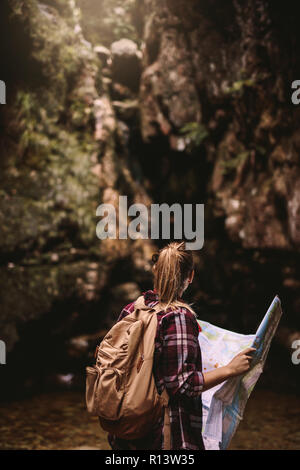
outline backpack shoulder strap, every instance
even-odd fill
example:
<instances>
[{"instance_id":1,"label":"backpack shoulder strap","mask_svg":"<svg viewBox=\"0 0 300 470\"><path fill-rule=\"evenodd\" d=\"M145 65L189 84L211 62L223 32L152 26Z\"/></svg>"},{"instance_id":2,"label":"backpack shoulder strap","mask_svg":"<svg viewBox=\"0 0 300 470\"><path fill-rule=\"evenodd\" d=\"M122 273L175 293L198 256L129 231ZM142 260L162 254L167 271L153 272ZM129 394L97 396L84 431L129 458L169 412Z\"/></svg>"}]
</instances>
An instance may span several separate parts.
<instances>
[{"instance_id":1,"label":"backpack shoulder strap","mask_svg":"<svg viewBox=\"0 0 300 470\"><path fill-rule=\"evenodd\" d=\"M143 295L139 297L138 297L134 304L134 309L137 310L148 310L152 312L157 312L161 310L158 304L152 307L148 306L145 304Z\"/></svg>"},{"instance_id":2,"label":"backpack shoulder strap","mask_svg":"<svg viewBox=\"0 0 300 470\"><path fill-rule=\"evenodd\" d=\"M139 297L138 297L134 304L134 309L136 310L140 309L144 309L147 308L144 302L144 298L145 297L141 296Z\"/></svg>"},{"instance_id":3,"label":"backpack shoulder strap","mask_svg":"<svg viewBox=\"0 0 300 470\"><path fill-rule=\"evenodd\" d=\"M163 436L164 434L164 450L171 450L171 436L170 419L169 396L165 387L161 393L161 397L164 409ZM148 310L154 313L160 311L159 305L155 305L154 307L149 307L145 305L143 296L140 296L135 302L134 309L135 313L138 310ZM142 338L141 349L140 353L143 358L143 340Z\"/></svg>"}]
</instances>

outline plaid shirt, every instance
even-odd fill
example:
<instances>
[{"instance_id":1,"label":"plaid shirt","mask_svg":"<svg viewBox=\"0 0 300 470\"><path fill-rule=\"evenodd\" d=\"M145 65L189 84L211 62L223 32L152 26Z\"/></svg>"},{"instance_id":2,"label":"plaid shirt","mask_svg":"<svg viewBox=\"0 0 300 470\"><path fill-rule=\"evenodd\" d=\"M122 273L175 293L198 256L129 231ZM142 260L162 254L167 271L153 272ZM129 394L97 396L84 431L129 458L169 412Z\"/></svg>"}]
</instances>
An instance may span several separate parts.
<instances>
[{"instance_id":1,"label":"plaid shirt","mask_svg":"<svg viewBox=\"0 0 300 470\"><path fill-rule=\"evenodd\" d=\"M171 309L157 313L158 325L155 340L154 362L153 371L157 388L160 394L165 386L170 397L171 449L184 449L193 450L204 449L201 432L202 428L202 407L201 394L204 382L202 371L201 353L198 341L199 327L193 314L183 307ZM163 441L163 417L155 429L147 436L135 441L125 441L109 435L109 441L113 449L162 449ZM157 294L151 290L144 293L144 303L152 308L158 301ZM118 321L134 311L134 302L125 307L122 311Z\"/></svg>"}]
</instances>

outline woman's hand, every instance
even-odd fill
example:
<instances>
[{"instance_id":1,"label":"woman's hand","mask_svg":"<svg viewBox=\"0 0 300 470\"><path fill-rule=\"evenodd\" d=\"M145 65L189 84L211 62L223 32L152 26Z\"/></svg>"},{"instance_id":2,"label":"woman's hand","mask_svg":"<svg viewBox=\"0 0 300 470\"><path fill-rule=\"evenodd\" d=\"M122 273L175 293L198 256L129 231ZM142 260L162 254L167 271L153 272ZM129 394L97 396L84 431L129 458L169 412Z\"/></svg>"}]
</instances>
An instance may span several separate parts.
<instances>
[{"instance_id":1,"label":"woman's hand","mask_svg":"<svg viewBox=\"0 0 300 470\"><path fill-rule=\"evenodd\" d=\"M250 356L251 352L255 351L255 348L248 348L236 355L228 365L224 366L208 372L203 373L204 381L204 385L202 391L203 392L219 384L228 379L242 374L246 372L250 369L250 364L252 357Z\"/></svg>"},{"instance_id":2,"label":"woman's hand","mask_svg":"<svg viewBox=\"0 0 300 470\"><path fill-rule=\"evenodd\" d=\"M252 358L251 353L257 349L250 347L241 352L235 356L232 360L226 367L228 368L230 376L233 377L240 375L248 371L250 368Z\"/></svg>"}]
</instances>

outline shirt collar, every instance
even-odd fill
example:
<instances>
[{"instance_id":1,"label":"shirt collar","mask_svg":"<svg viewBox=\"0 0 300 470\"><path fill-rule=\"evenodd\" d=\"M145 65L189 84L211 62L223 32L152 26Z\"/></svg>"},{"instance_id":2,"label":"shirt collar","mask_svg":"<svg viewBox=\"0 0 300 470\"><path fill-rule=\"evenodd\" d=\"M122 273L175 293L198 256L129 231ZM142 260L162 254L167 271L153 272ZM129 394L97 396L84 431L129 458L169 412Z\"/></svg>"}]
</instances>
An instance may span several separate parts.
<instances>
[{"instance_id":1,"label":"shirt collar","mask_svg":"<svg viewBox=\"0 0 300 470\"><path fill-rule=\"evenodd\" d=\"M155 289L151 290L149 290L143 293L144 299L146 305L151 302L158 301L158 295Z\"/></svg>"}]
</instances>

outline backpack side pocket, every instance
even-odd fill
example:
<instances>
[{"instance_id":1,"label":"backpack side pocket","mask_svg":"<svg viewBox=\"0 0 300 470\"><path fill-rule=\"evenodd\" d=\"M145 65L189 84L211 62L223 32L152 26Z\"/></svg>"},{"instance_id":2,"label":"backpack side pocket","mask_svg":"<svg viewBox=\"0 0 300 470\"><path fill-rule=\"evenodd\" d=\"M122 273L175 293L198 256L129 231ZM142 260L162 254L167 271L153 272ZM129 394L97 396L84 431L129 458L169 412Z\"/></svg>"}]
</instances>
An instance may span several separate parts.
<instances>
[{"instance_id":1,"label":"backpack side pocket","mask_svg":"<svg viewBox=\"0 0 300 470\"><path fill-rule=\"evenodd\" d=\"M99 384L100 373L99 369L95 366L91 367L86 367L86 403L88 412L92 414L98 416L96 402L97 404L97 391Z\"/></svg>"}]
</instances>

